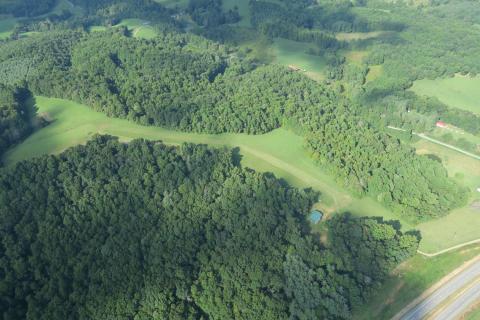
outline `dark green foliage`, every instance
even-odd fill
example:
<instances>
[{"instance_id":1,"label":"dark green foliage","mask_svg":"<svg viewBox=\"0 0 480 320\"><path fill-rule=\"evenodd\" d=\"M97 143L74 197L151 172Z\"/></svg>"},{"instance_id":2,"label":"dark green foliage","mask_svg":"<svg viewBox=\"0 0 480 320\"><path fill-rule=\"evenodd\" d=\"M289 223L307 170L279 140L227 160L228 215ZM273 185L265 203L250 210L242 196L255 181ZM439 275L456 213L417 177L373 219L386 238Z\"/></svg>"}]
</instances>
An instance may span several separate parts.
<instances>
[{"instance_id":1,"label":"dark green foliage","mask_svg":"<svg viewBox=\"0 0 480 320\"><path fill-rule=\"evenodd\" d=\"M55 0L0 0L0 14L12 14L16 16L23 17L31 17L43 14L49 12L54 6L58 2Z\"/></svg>"},{"instance_id":2,"label":"dark green foliage","mask_svg":"<svg viewBox=\"0 0 480 320\"><path fill-rule=\"evenodd\" d=\"M338 180L359 194L370 194L389 207L419 220L442 215L465 201L465 192L449 180L444 169L430 160L417 157L412 150L372 128L360 108L346 108L351 102L322 85L278 66L257 66L238 58L235 51L193 35L163 32L154 41L138 40L127 37L119 31L91 34L68 32L8 43L0 54L0 82L20 82L25 80L36 94L66 98L82 102L111 116L127 118L146 125L152 125L197 132L221 133L227 132L266 133L288 122L299 127L307 139L306 145L320 162L329 167ZM408 180L418 184L417 193L413 194ZM27 60L30 64L29 68L23 67ZM396 178L402 172L405 178Z\"/></svg>"},{"instance_id":3,"label":"dark green foliage","mask_svg":"<svg viewBox=\"0 0 480 320\"><path fill-rule=\"evenodd\" d=\"M8 87L0 84L0 157L11 146L19 142L32 131L32 121L34 110L31 109L27 102L30 94L24 89Z\"/></svg>"},{"instance_id":4,"label":"dark green foliage","mask_svg":"<svg viewBox=\"0 0 480 320\"><path fill-rule=\"evenodd\" d=\"M297 41L315 43L319 48L332 50L344 47L344 44L336 40L334 36L318 29L312 29L314 20L309 11L304 8L298 8L292 5L285 7L275 3L260 1L250 1L250 9L252 13L251 21L252 25L260 32L272 38L279 37L285 38Z\"/></svg>"},{"instance_id":5,"label":"dark green foliage","mask_svg":"<svg viewBox=\"0 0 480 320\"><path fill-rule=\"evenodd\" d=\"M290 188L270 175L260 174L235 166L232 162L232 153L227 150L209 150L204 146L184 145L178 148L137 140L125 145L107 137L97 137L86 145L73 148L58 156L45 156L36 160L20 163L11 172L0 175L0 309L4 318L55 319L285 319L351 318L350 309L362 301L393 266L415 252L419 240L401 234L384 223L369 219L359 220L347 217L335 221L330 228L334 238L332 249L319 247L300 226L316 197L314 193ZM368 255L376 269L366 270L354 247L361 247ZM351 243L349 230L361 229L366 236L356 236ZM378 237L378 230L388 230L388 236Z\"/></svg>"},{"instance_id":6,"label":"dark green foliage","mask_svg":"<svg viewBox=\"0 0 480 320\"><path fill-rule=\"evenodd\" d=\"M227 23L234 23L240 21L240 16L238 12L238 7L234 10L230 10L227 12L223 12L222 0L190 0L188 7L188 12L194 21L198 24L207 28L214 27Z\"/></svg>"}]
</instances>

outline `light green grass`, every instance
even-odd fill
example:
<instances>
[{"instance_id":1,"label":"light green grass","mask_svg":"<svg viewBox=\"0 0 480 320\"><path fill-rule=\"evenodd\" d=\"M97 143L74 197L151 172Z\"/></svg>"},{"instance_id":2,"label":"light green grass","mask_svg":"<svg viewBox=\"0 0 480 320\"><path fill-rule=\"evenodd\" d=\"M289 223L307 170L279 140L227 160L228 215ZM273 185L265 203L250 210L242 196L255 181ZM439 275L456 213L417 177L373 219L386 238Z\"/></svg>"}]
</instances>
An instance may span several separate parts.
<instances>
[{"instance_id":1,"label":"light green grass","mask_svg":"<svg viewBox=\"0 0 480 320\"><path fill-rule=\"evenodd\" d=\"M381 76L383 72L383 66L381 65L375 65L373 66L369 66L369 70L366 77L366 82L370 82L373 81Z\"/></svg>"},{"instance_id":2,"label":"light green grass","mask_svg":"<svg viewBox=\"0 0 480 320\"><path fill-rule=\"evenodd\" d=\"M314 188L322 193L322 201L319 205L330 213L348 211L358 215L388 215L392 218L397 218L371 199L355 199L335 183L332 178L320 169L309 156L303 147L303 138L285 129L278 129L264 135L226 134L217 135L186 133L155 127L146 127L121 119L110 118L87 107L70 101L41 97L36 98L39 115L55 120L46 127L36 132L15 148L6 154L5 161L8 166L22 160L45 154L56 154L72 146L84 143L97 133L117 136L123 141L128 141L135 138L144 138L154 140L161 140L168 144L179 144L185 142L197 143L218 146L239 147L242 155L242 165L260 171L266 171L271 172L295 186L303 188Z\"/></svg>"},{"instance_id":3,"label":"light green grass","mask_svg":"<svg viewBox=\"0 0 480 320\"><path fill-rule=\"evenodd\" d=\"M102 32L107 30L107 27L103 26L92 26L88 28L89 32Z\"/></svg>"},{"instance_id":4,"label":"light green grass","mask_svg":"<svg viewBox=\"0 0 480 320\"><path fill-rule=\"evenodd\" d=\"M469 157L444 147L425 140L422 140L414 144L418 154L433 154L437 156L442 160L442 164L446 167L450 176L462 185L469 188L470 192L470 199L468 205L463 208L457 209L445 217L415 226L421 231L423 238L428 239L437 238L437 241L426 241L422 242L421 250L428 252L435 252L444 248L480 238L480 211L474 210L471 206L472 201L480 201L480 193L475 190L480 186L480 161Z\"/></svg>"},{"instance_id":5,"label":"light green grass","mask_svg":"<svg viewBox=\"0 0 480 320\"><path fill-rule=\"evenodd\" d=\"M420 95L437 97L442 102L449 106L473 112L480 115L480 76L475 77L456 75L455 77L442 79L431 80L427 79L415 81L411 90Z\"/></svg>"},{"instance_id":6,"label":"light green grass","mask_svg":"<svg viewBox=\"0 0 480 320\"><path fill-rule=\"evenodd\" d=\"M287 66L291 66L299 68L308 76L315 80L321 80L325 78L323 73L326 67L326 63L324 59L317 55L308 54L308 50L316 48L314 44L300 42L284 39L276 38L272 46L273 52L275 56L275 63Z\"/></svg>"},{"instance_id":7,"label":"light green grass","mask_svg":"<svg viewBox=\"0 0 480 320\"><path fill-rule=\"evenodd\" d=\"M151 39L157 37L157 33L153 27L152 26L151 27L149 22L144 20L138 19L124 19L117 25L120 26L125 26L131 31L133 36L137 38L147 39Z\"/></svg>"},{"instance_id":8,"label":"light green grass","mask_svg":"<svg viewBox=\"0 0 480 320\"><path fill-rule=\"evenodd\" d=\"M417 255L397 268L375 293L368 303L354 311L354 319L361 320L368 320L373 319L386 320L391 318L404 307L441 279L463 264L464 262L469 260L480 254L480 246L476 245L428 259L422 255Z\"/></svg>"},{"instance_id":9,"label":"light green grass","mask_svg":"<svg viewBox=\"0 0 480 320\"><path fill-rule=\"evenodd\" d=\"M37 97L37 104L40 114L54 120L51 124L33 134L17 147L8 152L4 160L8 166L18 161L45 154L54 154L76 145L84 143L97 133L118 136L123 142L136 138L144 138L152 140L160 140L168 144L179 144L185 142L197 143L218 146L239 147L242 157L242 165L263 172L271 172L294 186L302 188L312 188L321 192L321 202L316 205L328 215L340 212L349 212L358 216L382 216L388 219L400 220L404 228L409 229L413 227L370 198L358 199L352 196L315 163L303 147L303 138L285 129L278 129L263 135L229 134L214 135L179 132L156 127L146 127L121 119L110 118L87 107L70 101L41 97ZM457 244L462 240L467 241L480 232L479 224L480 214L470 218L469 213L457 212L450 216L417 226L424 235L420 248L427 252L433 252Z\"/></svg>"},{"instance_id":10,"label":"light green grass","mask_svg":"<svg viewBox=\"0 0 480 320\"><path fill-rule=\"evenodd\" d=\"M12 33L17 23L17 19L10 17L0 16L0 40L4 39L8 39Z\"/></svg>"}]
</instances>

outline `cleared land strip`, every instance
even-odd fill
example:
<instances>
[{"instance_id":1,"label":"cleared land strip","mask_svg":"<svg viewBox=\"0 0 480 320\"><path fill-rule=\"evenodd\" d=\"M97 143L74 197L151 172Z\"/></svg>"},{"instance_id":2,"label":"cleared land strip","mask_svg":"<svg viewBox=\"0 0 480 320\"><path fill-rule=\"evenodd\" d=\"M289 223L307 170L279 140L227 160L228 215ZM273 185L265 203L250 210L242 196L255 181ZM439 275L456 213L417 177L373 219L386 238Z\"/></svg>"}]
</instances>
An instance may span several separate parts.
<instances>
[{"instance_id":1,"label":"cleared land strip","mask_svg":"<svg viewBox=\"0 0 480 320\"><path fill-rule=\"evenodd\" d=\"M455 270L437 283L412 302L395 316L391 320L418 320L423 319L437 309L454 294L466 287L478 278L480 277L480 256L476 257Z\"/></svg>"}]
</instances>

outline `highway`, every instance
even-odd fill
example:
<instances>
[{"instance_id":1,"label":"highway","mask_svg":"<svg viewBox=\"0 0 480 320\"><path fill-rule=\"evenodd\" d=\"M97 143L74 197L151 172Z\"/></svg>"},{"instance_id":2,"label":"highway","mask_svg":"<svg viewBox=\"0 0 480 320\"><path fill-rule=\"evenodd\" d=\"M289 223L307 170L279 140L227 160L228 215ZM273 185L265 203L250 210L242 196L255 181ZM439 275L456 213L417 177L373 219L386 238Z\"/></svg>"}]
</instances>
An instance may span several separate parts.
<instances>
[{"instance_id":1,"label":"highway","mask_svg":"<svg viewBox=\"0 0 480 320\"><path fill-rule=\"evenodd\" d=\"M469 288L461 294L452 302L439 312L434 319L455 319L453 318L448 318L449 314L461 313L463 309L479 299L480 293L480 283L476 283L476 280L480 279L480 259L476 259L476 261L447 281L431 294L409 310L401 313L404 315L398 315L393 319L410 320L419 320L424 319L431 313L437 309L454 294L470 286ZM454 304L460 308L464 308L460 310L451 310L455 308ZM475 286L471 286L474 282Z\"/></svg>"},{"instance_id":2,"label":"highway","mask_svg":"<svg viewBox=\"0 0 480 320\"><path fill-rule=\"evenodd\" d=\"M469 307L473 305L480 300L480 280L471 286L458 297L450 304L435 315L433 319L438 320L450 320L459 318Z\"/></svg>"}]
</instances>

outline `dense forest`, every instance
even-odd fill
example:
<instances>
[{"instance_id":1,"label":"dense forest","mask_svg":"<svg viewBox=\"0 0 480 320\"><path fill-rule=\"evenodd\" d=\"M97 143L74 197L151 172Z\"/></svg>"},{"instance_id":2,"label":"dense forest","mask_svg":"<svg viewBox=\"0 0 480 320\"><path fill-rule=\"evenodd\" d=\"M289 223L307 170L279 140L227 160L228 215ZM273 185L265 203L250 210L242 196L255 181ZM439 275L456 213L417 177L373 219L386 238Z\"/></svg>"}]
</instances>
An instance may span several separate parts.
<instances>
[{"instance_id":1,"label":"dense forest","mask_svg":"<svg viewBox=\"0 0 480 320\"><path fill-rule=\"evenodd\" d=\"M361 303L394 266L415 253L419 239L415 234L403 234L390 223L376 219L339 216L329 222L331 245L321 246L309 234L305 227L305 217L317 196L313 191L293 189L269 174L260 174L237 166L232 151L209 149L204 146L186 145L175 147L139 140L123 145L111 137L99 136L85 146L78 146L58 156L47 156L18 164L14 169L0 174L0 271L2 278L0 289L0 307L4 319L112 319L312 319L325 318L348 319L352 307Z\"/></svg>"},{"instance_id":2,"label":"dense forest","mask_svg":"<svg viewBox=\"0 0 480 320\"><path fill-rule=\"evenodd\" d=\"M56 0L0 0L0 14L12 14L16 16L29 17L37 16L46 13L50 11L57 2Z\"/></svg>"},{"instance_id":3,"label":"dense forest","mask_svg":"<svg viewBox=\"0 0 480 320\"><path fill-rule=\"evenodd\" d=\"M328 167L340 182L358 194L369 194L391 208L415 220L421 220L445 214L451 209L464 203L467 194L447 177L446 171L435 161L415 155L413 150L382 134L367 123L362 123L362 116L349 100L325 86L278 66L258 66L246 59L241 59L233 48L214 43L197 36L166 31L153 40L138 40L125 35L124 28L101 33L61 32L7 43L0 54L0 83L27 83L35 94L72 99L87 104L110 116L127 118L145 125L153 125L189 131L216 133L230 132L265 133L286 124L299 128L306 137L306 145L320 162ZM411 183L417 184L416 190L410 187Z\"/></svg>"},{"instance_id":4,"label":"dense forest","mask_svg":"<svg viewBox=\"0 0 480 320\"><path fill-rule=\"evenodd\" d=\"M30 94L27 90L20 88L15 88L3 85L0 84L0 158L7 149L20 141L33 131L34 125L33 120L35 111L28 102Z\"/></svg>"}]
</instances>

